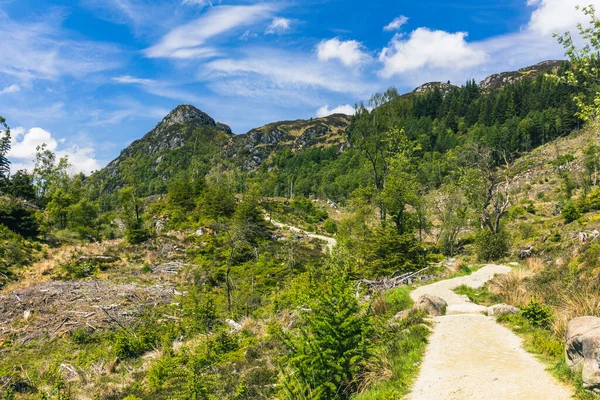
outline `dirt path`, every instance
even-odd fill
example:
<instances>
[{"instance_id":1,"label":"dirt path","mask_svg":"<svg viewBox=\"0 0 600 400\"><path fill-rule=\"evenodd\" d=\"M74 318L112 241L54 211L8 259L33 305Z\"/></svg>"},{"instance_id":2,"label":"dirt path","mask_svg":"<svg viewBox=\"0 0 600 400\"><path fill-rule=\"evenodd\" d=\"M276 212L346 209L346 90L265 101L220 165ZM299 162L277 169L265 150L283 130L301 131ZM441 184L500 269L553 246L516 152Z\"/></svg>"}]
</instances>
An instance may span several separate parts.
<instances>
[{"instance_id":1,"label":"dirt path","mask_svg":"<svg viewBox=\"0 0 600 400\"><path fill-rule=\"evenodd\" d=\"M474 287L480 287L495 274L509 272L510 268L506 266L488 265L470 275L439 282L420 287L411 293L413 300L426 293L444 298L448 303L448 315L436 318L434 329L424 358L419 376L408 399L417 400L506 400L510 399L545 400L571 399L572 394L569 389L555 381L540 362L522 348L521 340L508 329L496 323L493 318L480 314L485 308L471 303L463 296L458 295L451 290L463 284Z\"/></svg>"},{"instance_id":2,"label":"dirt path","mask_svg":"<svg viewBox=\"0 0 600 400\"><path fill-rule=\"evenodd\" d=\"M331 237L316 234L305 231L297 227L291 226L277 221L271 218L270 222L274 225L280 228L286 229L290 231L300 233L308 237L313 238L324 241L327 243L326 247L330 252L337 243L336 239Z\"/></svg>"}]
</instances>

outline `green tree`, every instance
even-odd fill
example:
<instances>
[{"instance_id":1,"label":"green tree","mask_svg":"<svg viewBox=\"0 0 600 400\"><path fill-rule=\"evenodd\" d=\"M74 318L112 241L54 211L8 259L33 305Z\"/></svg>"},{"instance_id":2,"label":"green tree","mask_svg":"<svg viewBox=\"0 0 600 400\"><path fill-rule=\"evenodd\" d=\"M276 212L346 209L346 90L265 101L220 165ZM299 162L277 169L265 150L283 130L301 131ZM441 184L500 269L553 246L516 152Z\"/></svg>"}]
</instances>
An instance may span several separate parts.
<instances>
[{"instance_id":1,"label":"green tree","mask_svg":"<svg viewBox=\"0 0 600 400\"><path fill-rule=\"evenodd\" d=\"M6 122L5 118L0 115L0 132L2 133L2 137L0 137L0 181L6 181L10 174L10 162L7 157L8 152L10 151L11 145L10 146L11 140L10 129Z\"/></svg>"},{"instance_id":2,"label":"green tree","mask_svg":"<svg viewBox=\"0 0 600 400\"><path fill-rule=\"evenodd\" d=\"M576 205L572 202L568 201L562 209L562 215L566 222L569 223L574 221L578 219L581 215L579 210Z\"/></svg>"},{"instance_id":3,"label":"green tree","mask_svg":"<svg viewBox=\"0 0 600 400\"><path fill-rule=\"evenodd\" d=\"M355 288L348 276L340 267L332 267L332 272L325 276L311 276L303 297L305 303L301 309L301 320L297 333L285 335L284 339L288 352L284 364L284 396L290 399L312 399L317 400L350 399L357 388L359 375L365 370L365 363L370 357L368 339L372 331L369 316L360 307L354 294Z\"/></svg>"},{"instance_id":4,"label":"green tree","mask_svg":"<svg viewBox=\"0 0 600 400\"><path fill-rule=\"evenodd\" d=\"M99 213L99 209L98 205L86 199L81 199L80 201L68 207L67 214L69 228L79 233L80 237L84 238L85 237L97 236L98 232L99 218L98 220Z\"/></svg>"},{"instance_id":5,"label":"green tree","mask_svg":"<svg viewBox=\"0 0 600 400\"><path fill-rule=\"evenodd\" d=\"M565 54L571 62L571 66L567 73L561 76L555 76L559 81L574 86L580 90L579 94L574 98L579 110L577 115L585 121L595 120L600 109L600 21L596 16L596 11L593 5L581 8L577 5L576 9L581 9L583 13L589 17L589 24L585 27L582 23L578 27L579 34L583 39L583 46L578 48L576 41L574 41L570 32L567 32L562 35L554 34L558 41L565 49Z\"/></svg>"},{"instance_id":6,"label":"green tree","mask_svg":"<svg viewBox=\"0 0 600 400\"><path fill-rule=\"evenodd\" d=\"M57 225L59 229L63 229L67 228L68 218L68 210L69 206L73 203L72 197L67 193L65 193L62 189L58 189L58 190L54 192L49 203L47 205L46 210L51 223Z\"/></svg>"},{"instance_id":7,"label":"green tree","mask_svg":"<svg viewBox=\"0 0 600 400\"><path fill-rule=\"evenodd\" d=\"M216 221L226 218L230 218L234 214L236 201L234 194L230 187L229 187L223 183L217 183L208 185L198 200L198 204L200 209L201 215Z\"/></svg>"},{"instance_id":8,"label":"green tree","mask_svg":"<svg viewBox=\"0 0 600 400\"><path fill-rule=\"evenodd\" d=\"M384 188L387 175L389 171L389 159L394 143L391 137L396 115L392 107L387 105L399 97L396 89L390 88L386 92L373 95L369 104L374 110L370 111L363 104L355 106L355 114L350 125L347 130L348 138L351 144L360 150L370 164L373 184L375 188L380 210L380 220L385 220L386 214L385 206L380 195Z\"/></svg>"},{"instance_id":9,"label":"green tree","mask_svg":"<svg viewBox=\"0 0 600 400\"><path fill-rule=\"evenodd\" d=\"M190 180L187 175L182 175L172 180L168 186L168 198L169 204L178 208L184 211L192 211L195 207L195 200L202 190L204 186L204 182L203 179L197 179L194 181Z\"/></svg>"},{"instance_id":10,"label":"green tree","mask_svg":"<svg viewBox=\"0 0 600 400\"><path fill-rule=\"evenodd\" d=\"M36 201L36 193L35 188L33 184L33 176L24 170L19 170L11 176L7 191L11 195L25 200L32 201Z\"/></svg>"},{"instance_id":11,"label":"green tree","mask_svg":"<svg viewBox=\"0 0 600 400\"><path fill-rule=\"evenodd\" d=\"M125 235L129 244L134 244L141 243L149 239L151 236L150 232L145 228L142 218L142 199L137 197L133 186L129 186L119 190L119 200L122 207L124 220L126 226Z\"/></svg>"},{"instance_id":12,"label":"green tree","mask_svg":"<svg viewBox=\"0 0 600 400\"><path fill-rule=\"evenodd\" d=\"M465 196L473 209L478 215L481 227L488 229L494 234L499 233L501 229L501 219L510 205L509 190L510 186L509 173L509 164L505 157L506 169L498 169L494 161L492 148L475 144L463 154L467 165L461 176L460 183L463 188Z\"/></svg>"},{"instance_id":13,"label":"green tree","mask_svg":"<svg viewBox=\"0 0 600 400\"><path fill-rule=\"evenodd\" d=\"M60 158L57 163L56 156L52 151L48 149L46 143L36 148L35 164L33 176L36 189L36 196L42 204L46 204L54 192L59 189L68 192L69 182L69 177L67 171L70 165L67 157Z\"/></svg>"},{"instance_id":14,"label":"green tree","mask_svg":"<svg viewBox=\"0 0 600 400\"><path fill-rule=\"evenodd\" d=\"M460 189L457 185L450 184L441 191L434 201L433 212L440 223L438 234L436 237L436 243L440 243L442 248L445 253L451 256L455 254L457 238L461 231L465 229L467 225L468 213L468 204L466 199Z\"/></svg>"}]
</instances>

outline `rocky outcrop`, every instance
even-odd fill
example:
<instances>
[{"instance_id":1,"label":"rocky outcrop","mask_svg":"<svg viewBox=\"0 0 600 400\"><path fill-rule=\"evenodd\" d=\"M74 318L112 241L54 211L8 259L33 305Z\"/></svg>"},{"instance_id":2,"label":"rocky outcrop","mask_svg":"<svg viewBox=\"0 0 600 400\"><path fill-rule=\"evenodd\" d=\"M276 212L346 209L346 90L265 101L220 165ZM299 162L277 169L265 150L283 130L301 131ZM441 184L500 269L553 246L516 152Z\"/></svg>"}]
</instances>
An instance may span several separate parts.
<instances>
[{"instance_id":1,"label":"rocky outcrop","mask_svg":"<svg viewBox=\"0 0 600 400\"><path fill-rule=\"evenodd\" d=\"M516 307L505 304L497 304L487 308L487 312L489 316L497 316L514 314L518 314L520 310Z\"/></svg>"},{"instance_id":2,"label":"rocky outcrop","mask_svg":"<svg viewBox=\"0 0 600 400\"><path fill-rule=\"evenodd\" d=\"M516 82L522 79L534 79L538 76L547 73L551 73L560 67L566 61L558 60L547 60L549 61L544 61L532 66L522 68L516 71L506 72L491 75L487 77L479 83L479 88L484 91L491 91Z\"/></svg>"},{"instance_id":3,"label":"rocky outcrop","mask_svg":"<svg viewBox=\"0 0 600 400\"><path fill-rule=\"evenodd\" d=\"M456 89L459 87L449 83L437 82L429 82L420 86L413 90L412 94L421 94L425 93L429 91L438 90L444 95L454 89Z\"/></svg>"},{"instance_id":4,"label":"rocky outcrop","mask_svg":"<svg viewBox=\"0 0 600 400\"><path fill-rule=\"evenodd\" d=\"M572 370L577 372L581 371L584 388L595 392L600 393L600 318L588 316L576 318L570 321L567 328L565 336L566 342L565 353L567 363Z\"/></svg>"},{"instance_id":5,"label":"rocky outcrop","mask_svg":"<svg viewBox=\"0 0 600 400\"><path fill-rule=\"evenodd\" d=\"M260 165L274 152L287 148L295 152L318 146L323 147L336 147L340 152L347 145L344 133L350 121L350 117L343 114L335 114L327 117L307 120L284 121L270 124L250 130L247 134L234 135L225 149L224 156L233 160L244 169L249 170L255 169Z\"/></svg>"},{"instance_id":6,"label":"rocky outcrop","mask_svg":"<svg viewBox=\"0 0 600 400\"><path fill-rule=\"evenodd\" d=\"M440 297L435 296L431 295L424 295L419 297L415 303L414 308L425 312L433 316L441 316L446 314L446 310L448 305L446 301Z\"/></svg>"}]
</instances>

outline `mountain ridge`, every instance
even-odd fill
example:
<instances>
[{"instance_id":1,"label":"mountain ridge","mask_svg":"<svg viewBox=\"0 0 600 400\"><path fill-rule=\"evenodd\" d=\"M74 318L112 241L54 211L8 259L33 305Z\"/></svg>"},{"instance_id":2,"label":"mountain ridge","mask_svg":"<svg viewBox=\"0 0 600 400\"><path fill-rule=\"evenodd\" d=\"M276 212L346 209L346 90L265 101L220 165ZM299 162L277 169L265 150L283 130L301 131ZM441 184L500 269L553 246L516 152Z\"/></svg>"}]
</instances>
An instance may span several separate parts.
<instances>
[{"instance_id":1,"label":"mountain ridge","mask_svg":"<svg viewBox=\"0 0 600 400\"><path fill-rule=\"evenodd\" d=\"M93 175L103 183L104 190L113 191L121 185L120 166L123 161L129 158L144 158L144 166L155 172L161 170L161 175L171 168L171 173L177 173L177 169L186 169L193 158L197 156L200 147L207 146L211 148L202 150L206 152L215 151L228 160L245 170L255 170L275 152L287 148L294 153L317 147L333 147L342 152L347 145L345 131L351 120L351 116L343 114L333 114L325 117L274 122L250 130L243 134L234 134L229 126L216 120L195 106L188 104L181 104L176 107L151 130L142 137L133 142L105 167ZM488 76L477 85L483 92L493 91L522 79L534 79L539 75L555 71L563 65L566 61L548 60L514 71L495 74ZM449 83L429 82L400 97L404 97L424 94L433 90L440 90L444 96L459 87ZM175 165L162 165L168 161Z\"/></svg>"}]
</instances>

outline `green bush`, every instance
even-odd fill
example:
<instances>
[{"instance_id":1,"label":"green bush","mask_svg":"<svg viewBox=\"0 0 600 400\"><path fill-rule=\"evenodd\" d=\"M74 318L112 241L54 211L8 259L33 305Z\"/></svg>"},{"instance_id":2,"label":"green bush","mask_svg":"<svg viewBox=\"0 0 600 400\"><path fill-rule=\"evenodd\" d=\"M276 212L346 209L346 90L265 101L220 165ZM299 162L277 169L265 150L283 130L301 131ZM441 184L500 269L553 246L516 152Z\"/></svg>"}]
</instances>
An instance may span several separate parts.
<instances>
[{"instance_id":1,"label":"green bush","mask_svg":"<svg viewBox=\"0 0 600 400\"><path fill-rule=\"evenodd\" d=\"M528 305L524 306L521 310L521 315L535 326L540 327L547 327L552 319L552 315L549 307L541 303L535 298L530 301Z\"/></svg>"},{"instance_id":2,"label":"green bush","mask_svg":"<svg viewBox=\"0 0 600 400\"><path fill-rule=\"evenodd\" d=\"M121 329L115 333L113 344L116 356L123 359L130 358L136 358L155 347L158 340L157 332L150 329L143 330L138 332L132 332Z\"/></svg>"},{"instance_id":3,"label":"green bush","mask_svg":"<svg viewBox=\"0 0 600 400\"><path fill-rule=\"evenodd\" d=\"M562 215L566 222L567 223L569 223L574 221L580 218L580 212L579 210L573 202L569 201L565 205L562 209Z\"/></svg>"},{"instance_id":4,"label":"green bush","mask_svg":"<svg viewBox=\"0 0 600 400\"><path fill-rule=\"evenodd\" d=\"M95 274L99 269L98 264L87 261L80 261L76 259L72 259L72 260L66 263L62 264L58 266L58 273L54 278L61 279L79 279L89 277Z\"/></svg>"},{"instance_id":5,"label":"green bush","mask_svg":"<svg viewBox=\"0 0 600 400\"><path fill-rule=\"evenodd\" d=\"M335 234L337 231L337 225L331 219L327 219L324 223L324 228L327 233L331 234Z\"/></svg>"},{"instance_id":6,"label":"green bush","mask_svg":"<svg viewBox=\"0 0 600 400\"><path fill-rule=\"evenodd\" d=\"M486 229L482 229L476 234L475 244L477 257L481 261L488 261L500 259L506 255L509 249L509 238L505 231L502 230L497 233L493 233L492 231Z\"/></svg>"},{"instance_id":7,"label":"green bush","mask_svg":"<svg viewBox=\"0 0 600 400\"><path fill-rule=\"evenodd\" d=\"M388 291L383 294L385 302L388 307L394 314L400 311L406 310L412 306L413 302L410 296L410 292L408 288L404 287L400 287Z\"/></svg>"},{"instance_id":8,"label":"green bush","mask_svg":"<svg viewBox=\"0 0 600 400\"><path fill-rule=\"evenodd\" d=\"M148 240L152 237L152 233L147 229L141 226L136 226L134 227L127 227L125 231L125 235L126 239L129 244L137 244L142 243Z\"/></svg>"},{"instance_id":9,"label":"green bush","mask_svg":"<svg viewBox=\"0 0 600 400\"><path fill-rule=\"evenodd\" d=\"M554 232L549 238L550 241L557 243L561 241L562 239L562 238L561 234L557 231L558 232Z\"/></svg>"},{"instance_id":10,"label":"green bush","mask_svg":"<svg viewBox=\"0 0 600 400\"><path fill-rule=\"evenodd\" d=\"M4 225L14 232L19 234L26 238L36 237L39 232L39 224L36 218L36 207L26 202L16 199L8 197L0 197L0 224Z\"/></svg>"}]
</instances>

